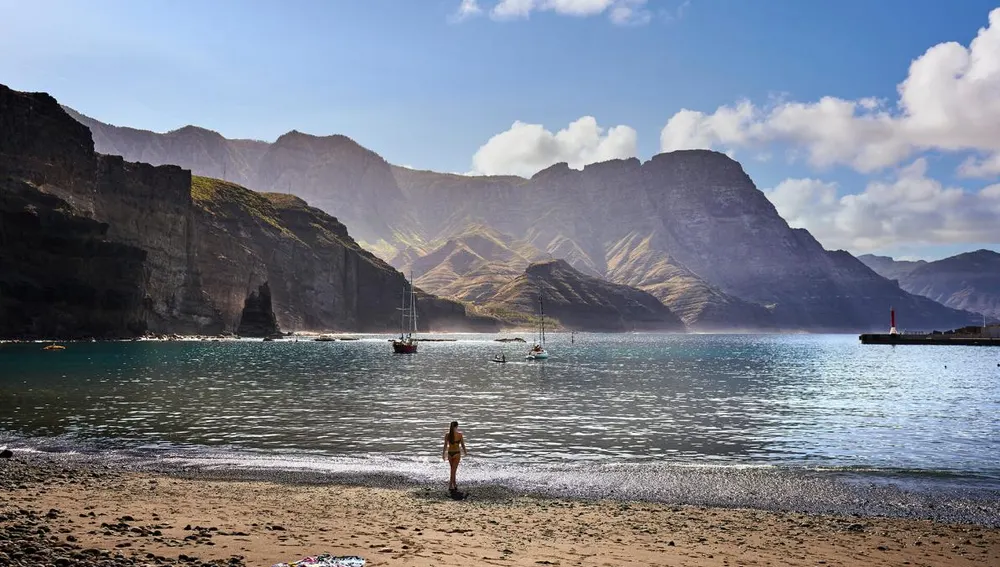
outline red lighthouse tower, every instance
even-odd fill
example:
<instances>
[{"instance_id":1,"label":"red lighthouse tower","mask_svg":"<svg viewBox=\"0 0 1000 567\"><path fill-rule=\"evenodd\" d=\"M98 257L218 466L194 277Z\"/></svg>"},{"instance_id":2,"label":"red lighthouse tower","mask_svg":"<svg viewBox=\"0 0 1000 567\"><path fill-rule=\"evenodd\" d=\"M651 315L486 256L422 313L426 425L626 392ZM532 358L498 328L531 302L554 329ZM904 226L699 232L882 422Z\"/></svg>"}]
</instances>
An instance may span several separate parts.
<instances>
[{"instance_id":1,"label":"red lighthouse tower","mask_svg":"<svg viewBox=\"0 0 1000 567\"><path fill-rule=\"evenodd\" d=\"M897 335L898 333L895 323L895 314L894 309L890 306L890 328L889 335Z\"/></svg>"}]
</instances>

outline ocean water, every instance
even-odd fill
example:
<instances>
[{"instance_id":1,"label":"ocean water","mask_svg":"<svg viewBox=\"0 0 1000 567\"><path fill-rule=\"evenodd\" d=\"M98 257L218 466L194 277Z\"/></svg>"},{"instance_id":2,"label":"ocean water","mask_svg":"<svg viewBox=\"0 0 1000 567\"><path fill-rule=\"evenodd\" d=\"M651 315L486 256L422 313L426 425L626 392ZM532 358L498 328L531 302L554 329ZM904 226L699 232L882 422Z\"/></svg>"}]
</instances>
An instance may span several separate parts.
<instances>
[{"instance_id":1,"label":"ocean water","mask_svg":"<svg viewBox=\"0 0 1000 567\"><path fill-rule=\"evenodd\" d=\"M73 343L64 351L43 351L40 344L0 344L0 446L127 462L132 465L231 474L303 474L315 480L382 479L428 486L446 480L447 468L440 456L448 421L459 420L470 452L459 473L466 486L496 486L511 490L590 497L635 498L683 503L942 517L1000 524L1000 349L981 347L860 345L855 335L581 334L548 336L549 361L524 361L525 344L497 344L494 335L446 335L455 342L423 342L417 355L393 355L385 336L366 336L355 342L282 341ZM507 353L507 365L488 362L501 349Z\"/></svg>"}]
</instances>

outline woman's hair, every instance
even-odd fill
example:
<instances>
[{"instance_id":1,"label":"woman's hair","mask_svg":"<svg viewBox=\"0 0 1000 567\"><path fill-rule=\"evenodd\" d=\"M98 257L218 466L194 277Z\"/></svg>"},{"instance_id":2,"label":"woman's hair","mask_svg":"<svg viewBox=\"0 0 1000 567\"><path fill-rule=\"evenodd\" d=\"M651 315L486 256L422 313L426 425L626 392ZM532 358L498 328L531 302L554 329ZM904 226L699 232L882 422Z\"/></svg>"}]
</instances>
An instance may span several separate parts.
<instances>
[{"instance_id":1,"label":"woman's hair","mask_svg":"<svg viewBox=\"0 0 1000 567\"><path fill-rule=\"evenodd\" d=\"M448 443L451 444L453 440L454 433L458 426L458 421L452 421L447 436Z\"/></svg>"}]
</instances>

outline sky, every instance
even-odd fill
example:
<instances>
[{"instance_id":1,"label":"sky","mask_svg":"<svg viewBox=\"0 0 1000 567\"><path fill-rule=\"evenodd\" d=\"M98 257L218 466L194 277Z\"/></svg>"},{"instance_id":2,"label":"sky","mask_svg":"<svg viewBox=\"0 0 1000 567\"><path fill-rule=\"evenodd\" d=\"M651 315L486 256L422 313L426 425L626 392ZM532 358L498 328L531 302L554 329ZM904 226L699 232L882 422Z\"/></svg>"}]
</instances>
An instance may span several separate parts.
<instances>
[{"instance_id":1,"label":"sky","mask_svg":"<svg viewBox=\"0 0 1000 567\"><path fill-rule=\"evenodd\" d=\"M299 0L148 0L34 1L0 0L0 82L17 90L49 92L61 102L103 122L162 132L193 124L233 137L272 140L293 129L318 135L345 134L396 164L444 172L529 175L562 160L577 168L596 161L635 156L645 160L662 151L709 147L736 158L791 226L808 228L826 248L931 260L980 248L1000 250L1000 1L852 0Z\"/></svg>"}]
</instances>

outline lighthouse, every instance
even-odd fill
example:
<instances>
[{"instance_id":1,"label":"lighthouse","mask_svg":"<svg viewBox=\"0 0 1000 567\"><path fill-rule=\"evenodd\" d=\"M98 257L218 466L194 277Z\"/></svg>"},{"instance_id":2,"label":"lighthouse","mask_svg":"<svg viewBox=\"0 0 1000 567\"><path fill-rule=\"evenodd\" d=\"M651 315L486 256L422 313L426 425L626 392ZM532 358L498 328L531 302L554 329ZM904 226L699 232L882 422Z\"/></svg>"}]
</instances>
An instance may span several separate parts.
<instances>
[{"instance_id":1,"label":"lighthouse","mask_svg":"<svg viewBox=\"0 0 1000 567\"><path fill-rule=\"evenodd\" d=\"M890 326L889 335L897 335L898 333L895 323L895 313L893 308L891 306L890 311Z\"/></svg>"}]
</instances>

